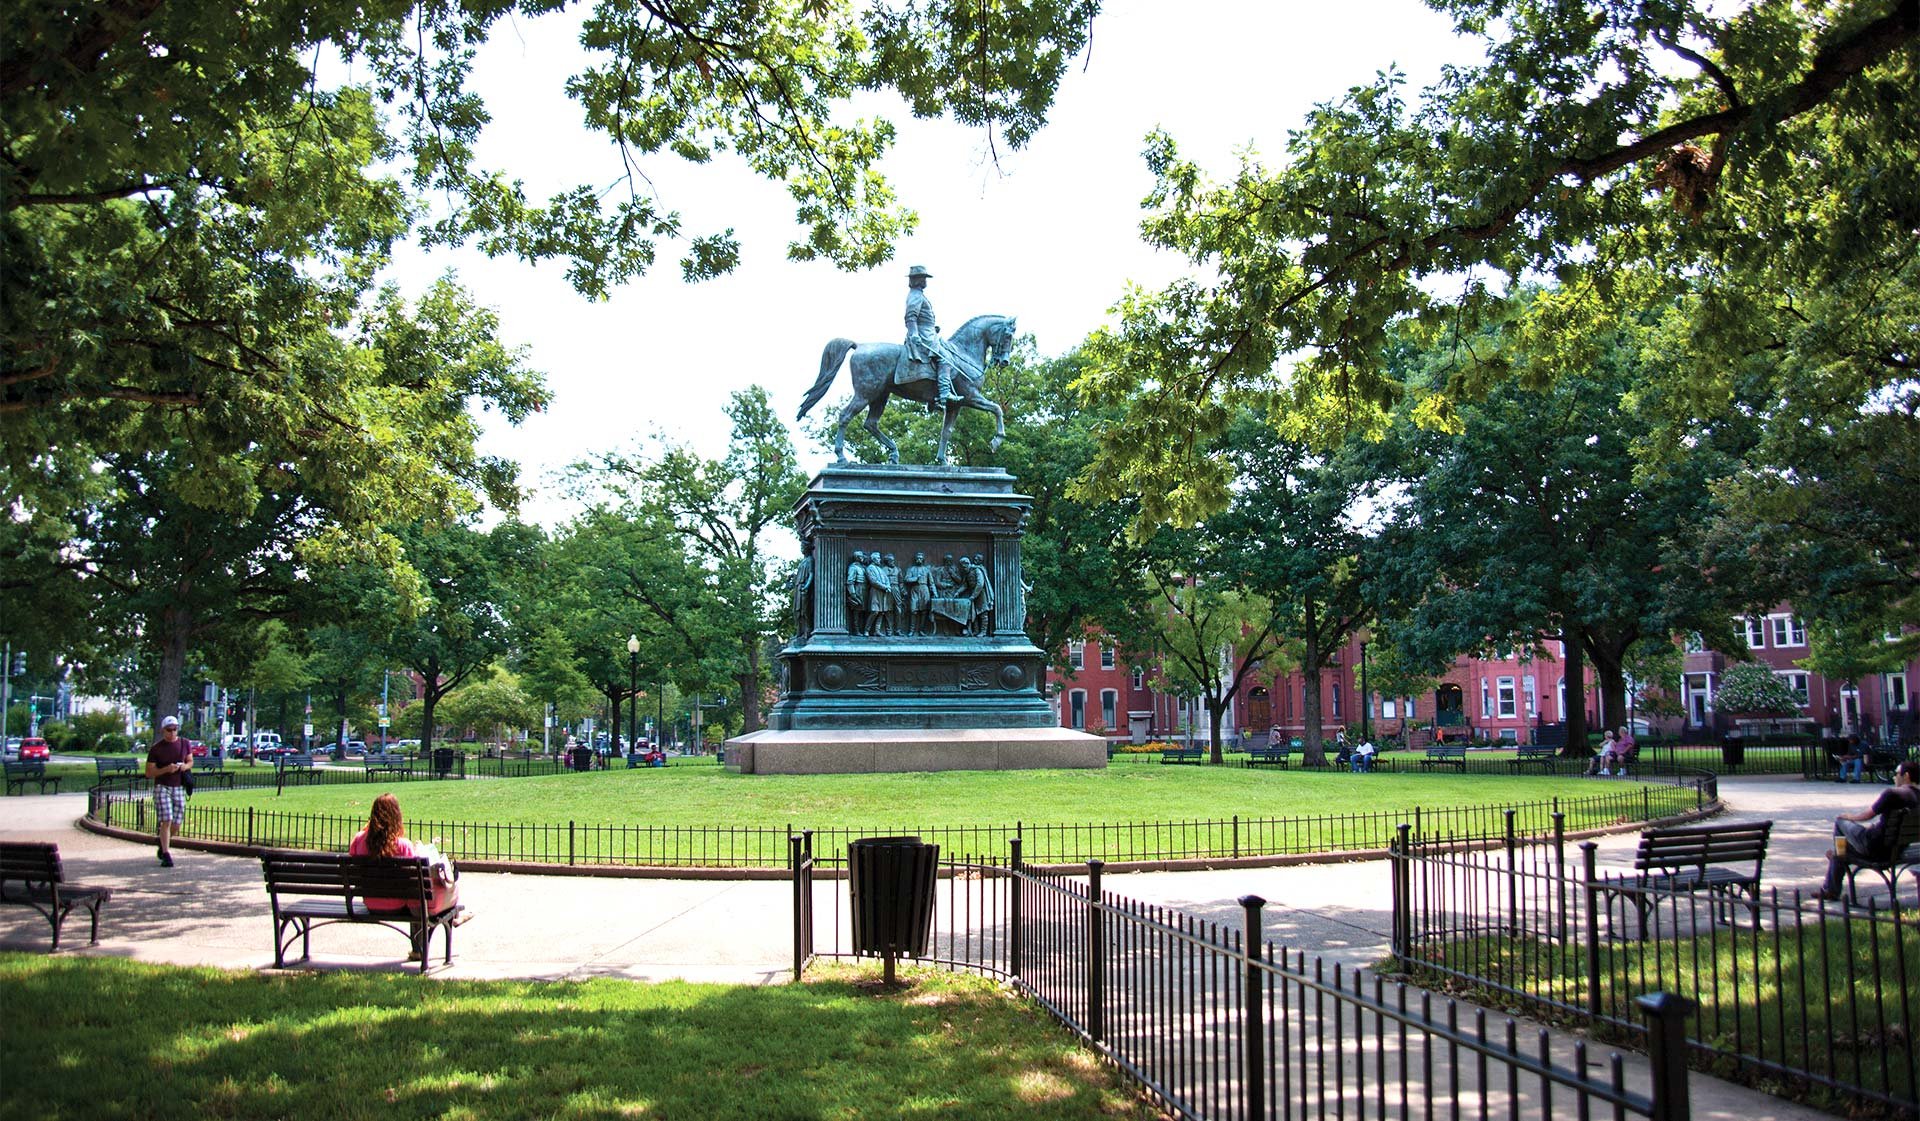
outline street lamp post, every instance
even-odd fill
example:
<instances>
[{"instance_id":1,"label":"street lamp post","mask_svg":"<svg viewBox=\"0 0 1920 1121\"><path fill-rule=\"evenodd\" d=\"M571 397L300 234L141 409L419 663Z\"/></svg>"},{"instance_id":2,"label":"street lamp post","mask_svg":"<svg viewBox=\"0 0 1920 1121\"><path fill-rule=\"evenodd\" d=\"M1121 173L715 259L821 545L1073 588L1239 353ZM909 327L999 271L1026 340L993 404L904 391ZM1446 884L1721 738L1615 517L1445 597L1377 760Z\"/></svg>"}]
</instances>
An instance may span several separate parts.
<instances>
[{"instance_id":1,"label":"street lamp post","mask_svg":"<svg viewBox=\"0 0 1920 1121\"><path fill-rule=\"evenodd\" d=\"M628 748L631 753L637 745L637 657L640 646L636 635L629 638L627 645L630 657L630 691Z\"/></svg>"},{"instance_id":2,"label":"street lamp post","mask_svg":"<svg viewBox=\"0 0 1920 1121\"><path fill-rule=\"evenodd\" d=\"M1360 658L1360 688L1362 699L1362 742L1370 742L1370 719L1372 700L1368 685L1368 667L1367 642L1363 640L1359 644Z\"/></svg>"}]
</instances>

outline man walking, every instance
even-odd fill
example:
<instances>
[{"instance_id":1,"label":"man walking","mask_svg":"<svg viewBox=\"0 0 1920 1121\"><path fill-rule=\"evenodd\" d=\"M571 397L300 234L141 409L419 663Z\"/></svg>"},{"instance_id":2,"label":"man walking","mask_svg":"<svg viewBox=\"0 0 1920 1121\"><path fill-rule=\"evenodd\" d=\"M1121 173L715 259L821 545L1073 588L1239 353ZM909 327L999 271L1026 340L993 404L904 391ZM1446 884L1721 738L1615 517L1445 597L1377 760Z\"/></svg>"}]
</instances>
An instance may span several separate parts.
<instances>
[{"instance_id":1,"label":"man walking","mask_svg":"<svg viewBox=\"0 0 1920 1121\"><path fill-rule=\"evenodd\" d=\"M1868 809L1852 814L1842 814L1835 820L1834 836L1845 840L1844 853L1838 843L1828 855L1828 869L1819 897L1826 900L1838 900L1849 856L1876 858L1884 855L1884 850L1897 841L1892 824L1896 815L1920 813L1920 767L1920 761L1909 760L1901 763L1895 771L1893 786L1881 792Z\"/></svg>"},{"instance_id":2,"label":"man walking","mask_svg":"<svg viewBox=\"0 0 1920 1121\"><path fill-rule=\"evenodd\" d=\"M145 775L152 783L158 841L157 857L162 865L172 867L174 863L170 853L170 841L184 819L185 799L184 777L191 768L191 751L178 734L179 720L174 716L166 716L161 723L160 739L150 746L145 767Z\"/></svg>"}]
</instances>

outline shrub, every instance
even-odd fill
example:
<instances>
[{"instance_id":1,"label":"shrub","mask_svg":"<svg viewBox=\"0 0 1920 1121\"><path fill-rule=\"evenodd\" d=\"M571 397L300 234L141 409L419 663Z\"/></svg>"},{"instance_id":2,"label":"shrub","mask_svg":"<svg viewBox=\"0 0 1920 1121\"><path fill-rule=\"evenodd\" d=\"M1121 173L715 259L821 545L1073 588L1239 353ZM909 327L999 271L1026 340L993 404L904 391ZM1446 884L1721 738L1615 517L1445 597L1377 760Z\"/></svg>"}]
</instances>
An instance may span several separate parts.
<instances>
[{"instance_id":1,"label":"shrub","mask_svg":"<svg viewBox=\"0 0 1920 1121\"><path fill-rule=\"evenodd\" d=\"M133 750L133 742L131 737L119 732L109 732L98 737L95 748L102 753L127 752Z\"/></svg>"},{"instance_id":2,"label":"shrub","mask_svg":"<svg viewBox=\"0 0 1920 1121\"><path fill-rule=\"evenodd\" d=\"M70 720L67 747L76 750L94 750L103 737L112 734L124 734L127 718L126 711L117 708L104 711L84 712L76 715Z\"/></svg>"},{"instance_id":3,"label":"shrub","mask_svg":"<svg viewBox=\"0 0 1920 1121\"><path fill-rule=\"evenodd\" d=\"M1722 673L1715 703L1717 708L1726 713L1769 715L1793 715L1799 712L1798 698L1792 689L1767 666L1759 663L1737 663Z\"/></svg>"}]
</instances>

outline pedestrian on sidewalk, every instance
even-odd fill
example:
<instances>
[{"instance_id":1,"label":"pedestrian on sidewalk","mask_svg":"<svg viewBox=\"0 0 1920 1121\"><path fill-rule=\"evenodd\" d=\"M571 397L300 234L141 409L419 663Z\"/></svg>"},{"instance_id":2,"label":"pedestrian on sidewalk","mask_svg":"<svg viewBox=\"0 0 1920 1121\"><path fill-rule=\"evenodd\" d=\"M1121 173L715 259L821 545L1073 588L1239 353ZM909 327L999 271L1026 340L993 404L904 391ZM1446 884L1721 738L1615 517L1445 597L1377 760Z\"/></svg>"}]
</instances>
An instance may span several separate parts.
<instances>
[{"instance_id":1,"label":"pedestrian on sidewalk","mask_svg":"<svg viewBox=\"0 0 1920 1121\"><path fill-rule=\"evenodd\" d=\"M1829 853L1827 874L1819 894L1820 898L1831 901L1839 898L1841 886L1850 857L1879 857L1896 839L1889 827L1891 815L1898 812L1920 813L1920 767L1920 761L1910 760L1901 763L1895 771L1893 786L1881 792L1867 810L1851 814L1843 814L1835 819L1834 836L1845 840L1844 850L1837 843Z\"/></svg>"},{"instance_id":2,"label":"pedestrian on sidewalk","mask_svg":"<svg viewBox=\"0 0 1920 1121\"><path fill-rule=\"evenodd\" d=\"M186 799L185 780L191 769L191 752L186 742L178 736L179 719L169 715L161 721L160 739L149 747L144 774L151 781L158 840L157 857L162 866L172 867L174 863L170 853L170 840L183 822Z\"/></svg>"}]
</instances>

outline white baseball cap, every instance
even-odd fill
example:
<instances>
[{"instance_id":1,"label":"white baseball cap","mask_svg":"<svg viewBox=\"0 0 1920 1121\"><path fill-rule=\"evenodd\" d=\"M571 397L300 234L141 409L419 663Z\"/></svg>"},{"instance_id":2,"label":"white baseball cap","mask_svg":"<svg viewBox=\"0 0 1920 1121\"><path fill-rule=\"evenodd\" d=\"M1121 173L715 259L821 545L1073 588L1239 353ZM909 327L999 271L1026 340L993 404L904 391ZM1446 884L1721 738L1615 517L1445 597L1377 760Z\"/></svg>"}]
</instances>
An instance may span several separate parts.
<instances>
[{"instance_id":1,"label":"white baseball cap","mask_svg":"<svg viewBox=\"0 0 1920 1121\"><path fill-rule=\"evenodd\" d=\"M177 728L181 725L177 716L167 716L161 721L160 728Z\"/></svg>"}]
</instances>

